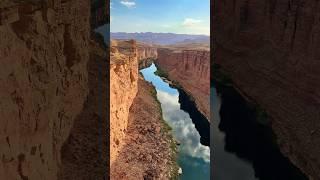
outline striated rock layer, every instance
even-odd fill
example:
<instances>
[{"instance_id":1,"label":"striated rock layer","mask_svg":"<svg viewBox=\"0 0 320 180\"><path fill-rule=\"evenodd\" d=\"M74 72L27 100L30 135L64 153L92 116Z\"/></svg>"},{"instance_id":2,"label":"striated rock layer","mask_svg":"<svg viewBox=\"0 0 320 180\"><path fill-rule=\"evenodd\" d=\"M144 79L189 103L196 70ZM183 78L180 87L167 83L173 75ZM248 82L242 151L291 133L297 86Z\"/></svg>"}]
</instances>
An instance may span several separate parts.
<instances>
[{"instance_id":1,"label":"striated rock layer","mask_svg":"<svg viewBox=\"0 0 320 180\"><path fill-rule=\"evenodd\" d=\"M178 82L178 84L182 86L185 91L193 97L198 108L207 118L209 121L210 107L210 70L210 52L206 50L174 50L167 48L158 48L158 58L156 62L157 65L168 74L170 80Z\"/></svg>"},{"instance_id":2,"label":"striated rock layer","mask_svg":"<svg viewBox=\"0 0 320 180\"><path fill-rule=\"evenodd\" d=\"M138 59L139 69L141 69L145 68L149 66L153 63L153 61L157 59L158 54L157 51L157 47L144 43L139 42L137 45L137 51Z\"/></svg>"},{"instance_id":3,"label":"striated rock layer","mask_svg":"<svg viewBox=\"0 0 320 180\"><path fill-rule=\"evenodd\" d=\"M90 0L57 0L37 1L33 0L15 1L4 0L0 2L0 122L0 179L40 179L53 180L60 179L57 172L61 171L61 175L72 173L73 169L64 169L64 159L61 152L62 146L69 143L65 141L70 138L71 131L77 131L79 115L86 110L85 102L89 99L88 76L87 64L89 60L90 50L89 46L90 38ZM104 172L88 172L96 179L103 179ZM86 157L85 163L90 163L97 160L96 156ZM86 144L84 135L75 139ZM92 126L95 121L88 117L88 127ZM78 173L80 179L87 172ZM99 147L95 146L91 149L98 151ZM97 169L105 168L103 163ZM76 169L80 164L73 164ZM65 154L68 158L71 154Z\"/></svg>"},{"instance_id":4,"label":"striated rock layer","mask_svg":"<svg viewBox=\"0 0 320 180\"><path fill-rule=\"evenodd\" d=\"M280 0L272 1L226 0L222 1L214 1L214 17L215 55L214 62L222 66L223 70L230 75L236 87L248 98L260 105L272 119L272 126L278 138L278 142L283 153L287 156L312 179L320 179L320 72L320 20L320 5L317 0L303 1Z\"/></svg>"},{"instance_id":5,"label":"striated rock layer","mask_svg":"<svg viewBox=\"0 0 320 180\"><path fill-rule=\"evenodd\" d=\"M137 42L137 49L138 61L142 61L146 59L156 59L158 54L157 53L157 47L155 47L155 46L144 43L139 42L138 44Z\"/></svg>"}]
</instances>

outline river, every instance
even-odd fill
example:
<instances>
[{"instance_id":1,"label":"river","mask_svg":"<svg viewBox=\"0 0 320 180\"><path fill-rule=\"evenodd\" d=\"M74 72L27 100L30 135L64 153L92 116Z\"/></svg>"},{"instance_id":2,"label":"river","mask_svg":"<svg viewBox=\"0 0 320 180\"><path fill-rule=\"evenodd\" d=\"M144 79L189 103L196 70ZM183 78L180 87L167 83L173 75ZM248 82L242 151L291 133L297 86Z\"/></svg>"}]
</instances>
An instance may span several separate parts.
<instances>
[{"instance_id":1,"label":"river","mask_svg":"<svg viewBox=\"0 0 320 180\"><path fill-rule=\"evenodd\" d=\"M230 87L219 85L221 86L217 86L218 94L215 87L211 87L211 114L212 118L211 146L213 150L212 159L213 180L307 180L306 176L297 168L281 153L274 136L270 125L263 124L257 122L255 111L253 109L237 91Z\"/></svg>"},{"instance_id":2,"label":"river","mask_svg":"<svg viewBox=\"0 0 320 180\"><path fill-rule=\"evenodd\" d=\"M154 63L150 66L141 70L140 70L145 80L152 83L157 92L157 97L161 105L163 117L164 119L172 129L173 136L180 144L178 147L178 155L177 160L178 164L182 169L182 174L178 177L182 180L193 180L197 179L202 180L210 180L210 150L209 146L210 142L210 135L209 122L198 111L193 103L189 101L188 97L183 90L170 86L168 82L165 81L154 73L157 69Z\"/></svg>"}]
</instances>

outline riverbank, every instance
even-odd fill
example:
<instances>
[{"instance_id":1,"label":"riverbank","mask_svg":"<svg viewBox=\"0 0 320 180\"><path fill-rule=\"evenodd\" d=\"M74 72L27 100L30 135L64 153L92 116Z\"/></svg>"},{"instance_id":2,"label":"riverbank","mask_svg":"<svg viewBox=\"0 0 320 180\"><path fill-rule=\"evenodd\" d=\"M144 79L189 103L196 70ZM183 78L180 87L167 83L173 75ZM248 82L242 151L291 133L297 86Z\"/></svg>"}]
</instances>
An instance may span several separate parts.
<instances>
[{"instance_id":1,"label":"riverbank","mask_svg":"<svg viewBox=\"0 0 320 180\"><path fill-rule=\"evenodd\" d=\"M182 90L172 85L170 81L165 78L158 75L156 66L153 63L151 66L140 71L143 75L145 80L152 83L155 86L157 94L157 98L161 105L164 120L169 124L172 129L172 133L174 137L179 143L177 157L178 164L182 171L178 179L185 180L201 179L205 180L210 178L210 159L209 134L210 134L209 127L210 127L209 122L197 109L195 104L189 102L189 96Z\"/></svg>"},{"instance_id":2,"label":"riverbank","mask_svg":"<svg viewBox=\"0 0 320 180\"><path fill-rule=\"evenodd\" d=\"M175 157L176 157L176 145L170 133L170 129L162 118L161 108L159 102L157 101L154 87L150 84L143 80L143 78L139 74L138 83L138 92L130 109L129 116L128 126L126 130L126 136L124 140L124 145L111 168L111 179L158 179L171 179L171 177L177 176L178 168Z\"/></svg>"}]
</instances>

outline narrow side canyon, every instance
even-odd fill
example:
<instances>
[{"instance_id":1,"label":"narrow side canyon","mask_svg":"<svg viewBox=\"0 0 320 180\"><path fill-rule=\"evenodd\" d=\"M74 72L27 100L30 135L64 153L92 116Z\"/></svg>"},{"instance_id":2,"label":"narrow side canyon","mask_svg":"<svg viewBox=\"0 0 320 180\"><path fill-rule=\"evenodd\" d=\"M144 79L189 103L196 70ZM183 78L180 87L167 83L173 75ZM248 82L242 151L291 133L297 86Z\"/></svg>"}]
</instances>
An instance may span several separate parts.
<instances>
[{"instance_id":1,"label":"narrow side canyon","mask_svg":"<svg viewBox=\"0 0 320 180\"><path fill-rule=\"evenodd\" d=\"M213 1L212 6L213 10L214 38L215 56L212 63L220 66L222 71L231 79L234 86L246 99L258 105L266 112L270 119L272 128L277 137L277 141L282 152L286 156L311 179L320 179L320 109L320 60L320 34L320 24L319 19L320 6L317 0L305 1L280 0L276 1L252 1L242 0L236 1L226 0L224 1Z\"/></svg>"}]
</instances>

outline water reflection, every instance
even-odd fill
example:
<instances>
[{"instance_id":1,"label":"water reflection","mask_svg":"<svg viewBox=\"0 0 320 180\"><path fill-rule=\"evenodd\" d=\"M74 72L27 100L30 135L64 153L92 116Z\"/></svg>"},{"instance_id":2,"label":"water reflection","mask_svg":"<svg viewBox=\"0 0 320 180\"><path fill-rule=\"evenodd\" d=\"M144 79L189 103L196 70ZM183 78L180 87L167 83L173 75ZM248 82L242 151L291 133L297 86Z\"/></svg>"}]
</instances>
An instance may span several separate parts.
<instances>
[{"instance_id":1,"label":"water reflection","mask_svg":"<svg viewBox=\"0 0 320 180\"><path fill-rule=\"evenodd\" d=\"M168 121L169 125L173 128L173 131L177 140L182 143L180 147L180 153L183 153L193 157L200 158L207 162L211 161L210 160L210 151L208 147L204 146L200 143L200 136L198 132L195 128L195 126L190 118L189 114L185 112L180 109L180 105L178 101L178 94L171 95L163 91L159 90L157 93L157 96L160 101L163 112L164 119Z\"/></svg>"},{"instance_id":2,"label":"water reflection","mask_svg":"<svg viewBox=\"0 0 320 180\"><path fill-rule=\"evenodd\" d=\"M178 148L178 165L182 168L183 172L180 178L183 179L189 180L199 179L204 180L209 179L210 175L210 148L201 144L200 141L200 135L190 117L189 113L182 110L179 101L179 92L177 89L170 87L168 83L164 82L161 78L155 75L156 68L153 63L151 66L140 71L143 75L146 80L150 82L155 86L157 93L157 97L161 104L164 119L166 120L168 124L172 127L173 135L181 144Z\"/></svg>"},{"instance_id":3,"label":"water reflection","mask_svg":"<svg viewBox=\"0 0 320 180\"><path fill-rule=\"evenodd\" d=\"M219 96L213 86L211 89L211 96L213 119L212 125L213 131L212 130L213 160L213 178L216 180L253 180L257 179L262 180L303 180L307 179L287 158L282 155L273 138L272 129L268 126L257 123L256 116L254 109L248 105L246 101L233 88L224 86L218 86Z\"/></svg>"},{"instance_id":4,"label":"water reflection","mask_svg":"<svg viewBox=\"0 0 320 180\"><path fill-rule=\"evenodd\" d=\"M218 180L252 180L256 179L254 175L254 171L252 166L250 163L243 160L236 156L235 154L225 151L225 134L217 127L220 123L220 115L219 113L221 104L221 100L216 91L212 86L211 91L211 116L213 117L211 138L212 138L213 156L213 161L212 165L213 171L213 179Z\"/></svg>"}]
</instances>

